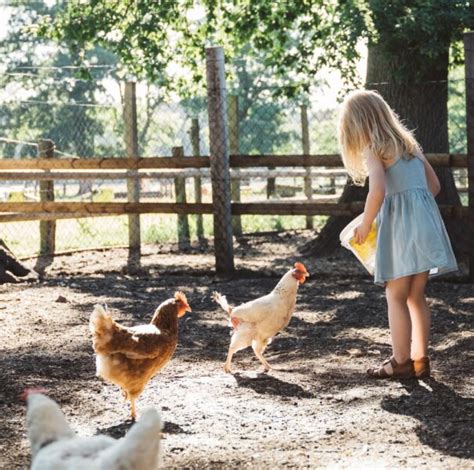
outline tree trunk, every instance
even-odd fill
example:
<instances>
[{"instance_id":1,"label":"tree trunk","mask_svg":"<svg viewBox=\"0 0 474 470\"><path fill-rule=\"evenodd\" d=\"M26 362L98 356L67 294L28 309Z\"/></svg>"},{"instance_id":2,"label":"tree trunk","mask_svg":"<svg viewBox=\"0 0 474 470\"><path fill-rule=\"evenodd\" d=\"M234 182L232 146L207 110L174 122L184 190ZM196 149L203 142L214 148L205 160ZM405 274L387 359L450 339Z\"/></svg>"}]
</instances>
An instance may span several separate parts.
<instances>
[{"instance_id":1,"label":"tree trunk","mask_svg":"<svg viewBox=\"0 0 474 470\"><path fill-rule=\"evenodd\" d=\"M399 83L393 82L387 83L396 71L397 65L394 61L387 63L381 50L374 45L369 50L369 54L367 74L367 88L377 90L402 119L409 129L413 129L417 140L425 153L449 153L448 126L448 109L447 105L448 97L448 62L449 56L447 50L443 60L434 64L430 74L424 77L421 82ZM460 200L450 168L437 168L436 171L440 180L442 188L436 200L442 204L452 204L461 205ZM398 59L403 62L403 55Z\"/></svg>"},{"instance_id":2,"label":"tree trunk","mask_svg":"<svg viewBox=\"0 0 474 470\"><path fill-rule=\"evenodd\" d=\"M30 270L23 265L21 263L12 253L4 242L4 241L0 239L0 284L7 283L14 283L18 282L17 277L23 277L29 274Z\"/></svg>"},{"instance_id":3,"label":"tree trunk","mask_svg":"<svg viewBox=\"0 0 474 470\"><path fill-rule=\"evenodd\" d=\"M448 50L446 52L444 60L433 63L430 73L420 78L416 76L417 70L413 70L413 80L397 81L397 69L399 64L403 64L403 50L399 57L388 62L382 48L371 44L369 48L366 88L377 90L402 119L409 129L413 129L416 137L425 153L449 153L448 128L448 112L447 108L448 90L447 84L448 68ZM318 256L328 255L339 246L339 233L351 219L347 217L330 217L317 238L303 246L302 253ZM436 172L440 180L442 189L436 200L441 204L461 205L460 200L450 168L437 168ZM361 190L347 184L339 201L343 202L364 201L367 194L367 185ZM460 224L452 219L446 219L445 223L456 251L462 251L460 231Z\"/></svg>"}]
</instances>

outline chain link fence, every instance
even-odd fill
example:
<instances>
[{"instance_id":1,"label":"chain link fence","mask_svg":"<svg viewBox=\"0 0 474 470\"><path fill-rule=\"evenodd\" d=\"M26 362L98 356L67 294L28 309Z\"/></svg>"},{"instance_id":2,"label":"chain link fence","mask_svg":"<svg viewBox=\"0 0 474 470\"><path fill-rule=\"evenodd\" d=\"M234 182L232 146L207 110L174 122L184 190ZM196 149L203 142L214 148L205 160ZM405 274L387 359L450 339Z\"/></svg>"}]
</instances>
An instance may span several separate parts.
<instances>
[{"instance_id":1,"label":"chain link fence","mask_svg":"<svg viewBox=\"0 0 474 470\"><path fill-rule=\"evenodd\" d=\"M44 91L35 97L20 80L8 83L0 97L0 120L2 127L0 138L0 157L7 159L35 158L38 154L37 141L42 138L52 139L56 144L55 158L127 157L126 129L132 124L123 119L123 84L111 81L92 84L79 79L67 78L70 89L66 95L70 98L67 102L51 90L55 86L44 77ZM230 154L256 155L265 154L337 154L337 102L322 99L324 90L318 94L319 98L299 101L275 97L272 89L228 90L229 135ZM164 100L154 88L139 85L136 99L136 128L137 157L171 156L173 147L182 147L185 156L209 154L209 129L206 96L177 100ZM77 249L128 245L129 217L124 215L57 220L57 252ZM276 177L265 177L266 168L233 171L233 182L240 171L238 200L246 203L270 199L300 200L308 197L304 182L308 175L303 169L298 172L275 168ZM54 181L54 196L57 201L109 202L129 201L127 179L88 178L79 180L63 179ZM464 79L456 75L449 83L449 129L450 149L451 153L466 153ZM18 256L35 256L39 249L39 222L35 221L0 222L0 236ZM145 214L140 216L141 242L145 244L173 243L178 241L178 215ZM240 220L242 233L306 228L306 216L245 215ZM140 179L140 202L172 202L176 200L175 176ZM39 182L31 180L1 181L0 201L39 201L41 197ZM347 178L341 170L325 173L311 173L312 197L332 195L337 197ZM185 180L186 202L212 202L212 188L208 170L201 170ZM213 236L213 216L186 215L190 243ZM453 171L463 202L468 202L464 191L467 183L466 169ZM315 217L316 226L324 224L325 217ZM307 123L307 137L305 141L304 118Z\"/></svg>"}]
</instances>

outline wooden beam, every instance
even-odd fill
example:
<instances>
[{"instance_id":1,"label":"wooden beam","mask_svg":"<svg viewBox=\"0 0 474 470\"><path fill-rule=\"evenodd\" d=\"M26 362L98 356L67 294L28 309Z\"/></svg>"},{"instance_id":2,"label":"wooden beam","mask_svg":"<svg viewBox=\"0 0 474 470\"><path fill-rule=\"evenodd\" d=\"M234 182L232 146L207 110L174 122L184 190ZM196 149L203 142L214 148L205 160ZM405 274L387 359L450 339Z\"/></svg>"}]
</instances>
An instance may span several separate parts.
<instances>
[{"instance_id":1,"label":"wooden beam","mask_svg":"<svg viewBox=\"0 0 474 470\"><path fill-rule=\"evenodd\" d=\"M48 214L59 215L64 219L68 213L71 218L77 215L94 216L99 214L106 215L114 215L154 213L169 214L209 214L213 213L212 203L178 203L166 202L156 203L152 202L130 203L107 202L109 203L65 202L6 202L0 204L0 212L19 214L35 213L44 216ZM347 203L340 203L328 202L329 198L320 198L309 201L305 200L252 202L246 203L232 203L232 214L277 215L350 215L361 213L363 209L363 202ZM440 206L440 210L445 216L464 217L468 214L468 207L448 206Z\"/></svg>"},{"instance_id":2,"label":"wooden beam","mask_svg":"<svg viewBox=\"0 0 474 470\"><path fill-rule=\"evenodd\" d=\"M37 170L41 169L72 170L100 170L155 169L196 168L209 168L210 162L208 155L198 157L186 157L185 159L170 157L127 158L77 159L0 159L0 170ZM342 168L342 160L338 154L330 155L230 155L230 167L238 168L267 167L318 167ZM455 168L467 168L467 154L427 154L428 160L435 166L449 166Z\"/></svg>"},{"instance_id":3,"label":"wooden beam","mask_svg":"<svg viewBox=\"0 0 474 470\"><path fill-rule=\"evenodd\" d=\"M307 105L303 104L300 108L301 125L302 133L302 151L305 156L310 155L309 121L308 116ZM312 200L312 184L311 171L312 167L305 167L306 175L304 181L304 192L308 200ZM313 229L313 216L306 216L306 229Z\"/></svg>"},{"instance_id":4,"label":"wooden beam","mask_svg":"<svg viewBox=\"0 0 474 470\"><path fill-rule=\"evenodd\" d=\"M193 118L191 122L190 136L192 148L192 156L200 156L200 133L199 118ZM202 203L202 182L200 174L199 176L194 176L194 193L195 203ZM204 226L202 214L196 214L196 234L198 239L201 243L204 242Z\"/></svg>"},{"instance_id":5,"label":"wooden beam","mask_svg":"<svg viewBox=\"0 0 474 470\"><path fill-rule=\"evenodd\" d=\"M106 171L96 170L71 170L67 171L55 170L28 170L12 171L10 170L0 171L0 180L9 181L15 180L26 181L57 180L74 180L74 181L87 179L118 180L130 178L151 179L172 179L178 177L194 177L199 178L203 176L210 176L209 169L187 168L189 169L149 170L138 170L137 174L134 170L110 170ZM307 174L304 168L283 168L273 170L263 167L264 168L241 170L235 169L231 170L231 179L259 178L276 177L303 177ZM345 176L348 174L342 169L327 169L319 168L311 173L314 178L324 177L333 178L339 176Z\"/></svg>"},{"instance_id":6,"label":"wooden beam","mask_svg":"<svg viewBox=\"0 0 474 470\"><path fill-rule=\"evenodd\" d=\"M123 116L124 124L124 137L127 156L131 159L135 160L139 159L137 114L136 97L136 83L129 81L125 83L124 96ZM132 271L140 264L141 246L141 241L140 218L139 214L132 214L128 216L128 237L129 241L128 266ZM127 198L128 202L133 203L139 202L140 196L140 181L137 177L137 170L131 170L131 176L127 180Z\"/></svg>"},{"instance_id":7,"label":"wooden beam","mask_svg":"<svg viewBox=\"0 0 474 470\"><path fill-rule=\"evenodd\" d=\"M236 214L271 215L302 215L306 216L325 215L349 215L358 214L363 211L363 203L331 203L302 200L301 201L281 202L268 201L245 203L236 203L232 205L232 212Z\"/></svg>"},{"instance_id":8,"label":"wooden beam","mask_svg":"<svg viewBox=\"0 0 474 470\"><path fill-rule=\"evenodd\" d=\"M224 51L222 47L206 47L206 75L208 106L209 138L211 176L213 205L213 217L215 264L217 273L228 274L234 272L233 238L231 214L231 196L229 164L228 131L226 93Z\"/></svg>"},{"instance_id":9,"label":"wooden beam","mask_svg":"<svg viewBox=\"0 0 474 470\"><path fill-rule=\"evenodd\" d=\"M450 154L450 167L455 168L466 168L467 166L467 155L465 154ZM427 156L430 163L432 162L432 158L431 154L428 154Z\"/></svg>"},{"instance_id":10,"label":"wooden beam","mask_svg":"<svg viewBox=\"0 0 474 470\"><path fill-rule=\"evenodd\" d=\"M40 256L53 257L55 252L56 228L56 223L54 220L46 221L40 221ZM54 180L43 180L39 182L40 197L40 201L45 202L49 202L54 201ZM48 160L54 158L54 153L55 145L53 141L45 139L41 139L38 143L38 158Z\"/></svg>"},{"instance_id":11,"label":"wooden beam","mask_svg":"<svg viewBox=\"0 0 474 470\"><path fill-rule=\"evenodd\" d=\"M232 204L232 214L272 215L344 215L348 216L357 215L363 212L364 206L364 202L342 203L318 202L317 200L307 201L302 199L301 201L277 202L269 201L246 203L238 203ZM463 218L467 217L468 212L466 207L458 206L445 206L441 205L439 207L442 214L448 217Z\"/></svg>"},{"instance_id":12,"label":"wooden beam","mask_svg":"<svg viewBox=\"0 0 474 470\"><path fill-rule=\"evenodd\" d=\"M0 213L0 223L17 222L40 221L46 221L66 219L76 219L90 217L102 217L115 216L118 214L88 213L61 213L53 212L49 213L43 212L24 212L22 213Z\"/></svg>"},{"instance_id":13,"label":"wooden beam","mask_svg":"<svg viewBox=\"0 0 474 470\"><path fill-rule=\"evenodd\" d=\"M131 203L111 202L104 203L98 202L89 203L85 202L58 202L34 202L26 203L22 202L12 203L10 202L0 203L0 212L20 212L31 213L35 212L52 213L59 213L96 214L100 213L105 214L115 214L119 215L128 214L151 213L174 214L203 213L212 213L212 204L208 203L191 203L181 204L169 202L154 203L150 202Z\"/></svg>"},{"instance_id":14,"label":"wooden beam","mask_svg":"<svg viewBox=\"0 0 474 470\"><path fill-rule=\"evenodd\" d=\"M190 244L190 233L188 219L187 214L179 214L177 219L177 229L179 249L187 248ZM186 203L186 181L184 177L177 177L174 179L175 199L176 203ZM172 150L173 156L177 158L184 158L184 151L183 147L173 147Z\"/></svg>"},{"instance_id":15,"label":"wooden beam","mask_svg":"<svg viewBox=\"0 0 474 470\"><path fill-rule=\"evenodd\" d=\"M238 154L240 150L239 133L239 99L237 95L230 95L229 100L228 118L229 126L229 152L232 154ZM233 202L241 202L241 184L239 177L231 179L231 198ZM236 236L242 236L242 226L241 217L234 215L232 219L233 234ZM238 176L240 169L236 168L234 170Z\"/></svg>"},{"instance_id":16,"label":"wooden beam","mask_svg":"<svg viewBox=\"0 0 474 470\"><path fill-rule=\"evenodd\" d=\"M23 159L19 160L13 159L0 159L0 170L41 169L48 169L69 170L73 169L84 170L152 169L183 168L207 168L210 166L208 157L188 157L185 159L169 157L126 158L118 157L117 158L85 159Z\"/></svg>"},{"instance_id":17,"label":"wooden beam","mask_svg":"<svg viewBox=\"0 0 474 470\"><path fill-rule=\"evenodd\" d=\"M467 150L468 154L467 161L468 185L468 224L466 228L466 235L469 247L468 259L469 265L469 278L470 282L474 283L474 31L464 33L465 73L466 95L466 120L467 142Z\"/></svg>"}]
</instances>

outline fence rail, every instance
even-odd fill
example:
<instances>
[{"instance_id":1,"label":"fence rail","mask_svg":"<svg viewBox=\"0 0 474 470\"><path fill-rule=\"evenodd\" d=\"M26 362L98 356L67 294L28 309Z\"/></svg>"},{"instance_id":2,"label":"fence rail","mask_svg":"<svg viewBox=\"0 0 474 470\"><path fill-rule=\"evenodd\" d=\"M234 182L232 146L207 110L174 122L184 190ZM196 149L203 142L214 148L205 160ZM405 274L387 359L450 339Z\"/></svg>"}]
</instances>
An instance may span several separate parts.
<instances>
[{"instance_id":1,"label":"fence rail","mask_svg":"<svg viewBox=\"0 0 474 470\"><path fill-rule=\"evenodd\" d=\"M9 170L0 172L0 180L16 180L25 181L30 180L34 181L47 180L78 180L89 179L112 180L132 178L147 179L171 179L177 177L185 178L200 177L210 177L210 173L208 168L188 168L184 169L179 169L162 171L158 170L154 171L133 170L133 174L127 170L110 170L106 172L89 170L88 171L80 170L65 171L51 170L46 171L38 170L13 171ZM232 179L260 178L293 177L305 177L307 174L306 170L292 169L254 169L236 172L234 169L229 172ZM334 170L320 169L312 176L317 177L341 177L347 174L344 170L332 169Z\"/></svg>"},{"instance_id":2,"label":"fence rail","mask_svg":"<svg viewBox=\"0 0 474 470\"><path fill-rule=\"evenodd\" d=\"M165 169L194 168L210 168L210 160L209 156L191 157L181 157L163 156L162 157L128 158L113 157L109 158L73 159L45 159L39 158L18 160L14 159L0 159L0 170L116 170ZM317 167L342 168L342 160L339 154L317 155L230 155L230 168L286 167ZM458 168L467 168L467 154L432 153L426 156L433 166Z\"/></svg>"},{"instance_id":3,"label":"fence rail","mask_svg":"<svg viewBox=\"0 0 474 470\"><path fill-rule=\"evenodd\" d=\"M213 214L213 203L207 203L141 202L143 203L97 202L88 203L84 202L8 202L0 204L0 211L7 212L34 214L33 218L27 220L41 220L42 215L60 215L64 217L68 214L72 218L78 216L144 214L150 213L161 214ZM324 197L308 200L248 202L231 204L231 214L236 215L306 215L310 216L319 215L350 215L359 214L364 208L364 202L341 203L337 202L324 202ZM460 206L440 205L440 210L446 217L467 217L468 208ZM328 199L336 199L331 195ZM1 219L2 214L0 214L0 221L6 221ZM54 219L48 216L48 220Z\"/></svg>"},{"instance_id":4,"label":"fence rail","mask_svg":"<svg viewBox=\"0 0 474 470\"><path fill-rule=\"evenodd\" d=\"M194 177L205 161L209 165L209 157L159 157L142 159L130 158L117 159L111 158L83 160L43 158L16 161L0 160L0 170L15 163L27 170L42 168L45 172L15 171L0 173L0 179L6 180L23 179L33 180L78 179L86 178L117 179ZM58 218L65 218L69 213L71 217L83 216L152 213L171 214L213 214L213 204L199 203L148 202L58 202L0 202L0 221L17 220L55 220L51 215L58 214ZM274 201L232 204L232 215L252 214L257 215L351 215L364 208L358 203L338 203L333 196L319 196L310 200L279 202ZM283 166L302 167L342 167L342 161L339 155L289 155L281 156L271 155L249 156L233 155L230 164L235 168L241 167L250 168ZM428 154L427 159L435 166L442 167L463 168L467 167L467 154ZM286 175L308 177L305 170L295 171L268 169L260 172L252 171L234 173L234 177L243 178L252 176L273 177ZM119 171L109 172L118 168L179 168L185 171L173 172L137 172ZM464 217L466 212L464 208L452 206L442 206L443 214L447 216ZM320 168L312 173L312 177L343 175L343 173ZM54 173L59 169L68 169L72 171ZM81 171L87 167L91 173ZM4 213L17 213L9 215Z\"/></svg>"}]
</instances>

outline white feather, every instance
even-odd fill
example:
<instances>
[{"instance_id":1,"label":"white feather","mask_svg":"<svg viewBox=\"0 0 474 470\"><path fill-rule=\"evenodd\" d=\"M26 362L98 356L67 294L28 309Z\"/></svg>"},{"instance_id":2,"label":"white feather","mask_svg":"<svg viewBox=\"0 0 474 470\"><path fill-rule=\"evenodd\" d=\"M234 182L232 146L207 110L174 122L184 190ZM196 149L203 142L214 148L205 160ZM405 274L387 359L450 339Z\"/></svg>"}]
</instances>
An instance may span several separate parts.
<instances>
[{"instance_id":1,"label":"white feather","mask_svg":"<svg viewBox=\"0 0 474 470\"><path fill-rule=\"evenodd\" d=\"M146 470L158 468L160 456L160 436L162 425L160 417L157 411L153 409L149 409L144 412L141 419L133 426L124 438L117 440L107 436L79 437L71 430L57 404L46 396L38 394L28 396L27 427L33 455L32 470L132 470Z\"/></svg>"},{"instance_id":2,"label":"white feather","mask_svg":"<svg viewBox=\"0 0 474 470\"><path fill-rule=\"evenodd\" d=\"M230 315L231 314L233 310L232 308L228 303L226 296L224 296L217 292L214 292L212 295L213 300L215 300L223 309L225 311Z\"/></svg>"},{"instance_id":3,"label":"white feather","mask_svg":"<svg viewBox=\"0 0 474 470\"><path fill-rule=\"evenodd\" d=\"M151 334L160 334L160 330L154 325L150 324L143 324L145 325L140 325L133 327L129 327L128 329L136 333Z\"/></svg>"}]
</instances>

